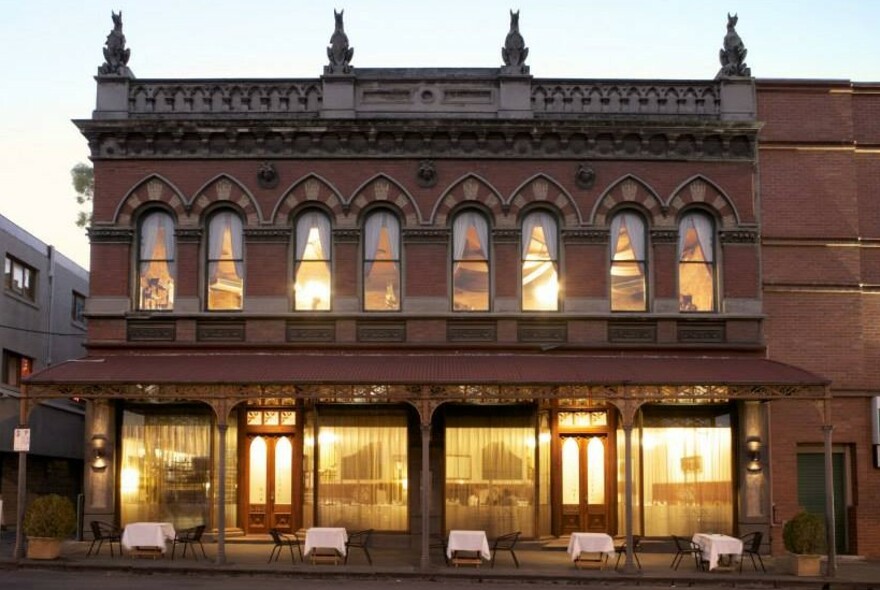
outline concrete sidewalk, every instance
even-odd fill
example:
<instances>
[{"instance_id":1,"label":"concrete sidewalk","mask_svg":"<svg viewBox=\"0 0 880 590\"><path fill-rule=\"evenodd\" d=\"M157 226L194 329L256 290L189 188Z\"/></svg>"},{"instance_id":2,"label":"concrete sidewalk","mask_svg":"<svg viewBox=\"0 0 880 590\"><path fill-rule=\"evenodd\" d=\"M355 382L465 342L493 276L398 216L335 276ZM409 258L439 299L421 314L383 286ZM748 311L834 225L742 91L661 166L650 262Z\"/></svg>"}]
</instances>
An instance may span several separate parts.
<instances>
[{"instance_id":1,"label":"concrete sidewalk","mask_svg":"<svg viewBox=\"0 0 880 590\"><path fill-rule=\"evenodd\" d=\"M61 558L53 561L16 560L12 558L13 544L5 532L0 548L0 569L29 568L56 568L71 571L122 570L135 573L188 573L248 576L291 576L339 579L462 579L573 584L597 583L620 586L717 586L880 590L880 562L848 557L839 558L836 578L805 578L788 575L786 558L764 557L768 572L755 571L747 559L741 574L738 568L723 568L710 572L698 571L692 561L684 560L677 571L670 568L673 554L660 552L639 552L642 569L633 573L624 573L614 568L616 557L612 557L604 568L577 569L560 542L529 541L518 544L515 550L521 566L516 568L509 552L499 552L494 568L488 562L479 567L451 567L446 565L440 549L432 549L430 568L420 569L420 549L405 538L393 540L377 538L369 549L373 564L369 565L363 551L353 548L347 564L312 564L307 556L304 563L296 552L293 564L285 548L278 560L267 563L273 546L269 537L258 536L226 540L226 564L216 564L217 544L205 542L208 559L203 558L200 551L196 561L189 552L184 559L179 546L172 561L170 553L157 559L131 557L127 555L111 558L106 542L99 556L86 557L90 542L65 541Z\"/></svg>"}]
</instances>

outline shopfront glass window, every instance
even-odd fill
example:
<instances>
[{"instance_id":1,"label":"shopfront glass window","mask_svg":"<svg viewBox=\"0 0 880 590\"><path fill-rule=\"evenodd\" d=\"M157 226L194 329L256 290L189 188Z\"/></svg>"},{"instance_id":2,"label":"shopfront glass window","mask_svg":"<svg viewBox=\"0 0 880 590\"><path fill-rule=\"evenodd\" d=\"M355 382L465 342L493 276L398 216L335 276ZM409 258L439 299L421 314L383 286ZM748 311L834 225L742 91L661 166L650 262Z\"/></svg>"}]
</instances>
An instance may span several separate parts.
<instances>
[{"instance_id":1,"label":"shopfront glass window","mask_svg":"<svg viewBox=\"0 0 880 590\"><path fill-rule=\"evenodd\" d=\"M330 219L324 214L315 210L302 213L297 219L295 235L294 303L294 310L330 311L331 293L331 236Z\"/></svg>"},{"instance_id":2,"label":"shopfront glass window","mask_svg":"<svg viewBox=\"0 0 880 590\"><path fill-rule=\"evenodd\" d=\"M647 407L644 412L643 425L641 433L645 535L654 536L682 535L689 536L695 532L734 533L733 524L732 437L729 415L726 410L679 410L675 408Z\"/></svg>"},{"instance_id":3,"label":"shopfront glass window","mask_svg":"<svg viewBox=\"0 0 880 590\"><path fill-rule=\"evenodd\" d=\"M547 212L534 212L525 217L522 227L522 308L526 311L556 311L559 307L558 250L558 240L556 220Z\"/></svg>"},{"instance_id":4,"label":"shopfront glass window","mask_svg":"<svg viewBox=\"0 0 880 590\"><path fill-rule=\"evenodd\" d=\"M130 409L123 412L122 439L122 462L120 474L120 486L121 524L140 521L155 522L170 522L177 528L185 528L208 523L210 514L211 450L211 419L209 415L154 413Z\"/></svg>"},{"instance_id":5,"label":"shopfront glass window","mask_svg":"<svg viewBox=\"0 0 880 590\"><path fill-rule=\"evenodd\" d=\"M457 311L488 311L489 307L490 279L489 228L485 218L475 211L465 211L455 217L453 225L453 256L452 265L453 309Z\"/></svg>"},{"instance_id":6,"label":"shopfront glass window","mask_svg":"<svg viewBox=\"0 0 880 590\"><path fill-rule=\"evenodd\" d=\"M535 514L535 461L537 441L533 417L501 416L492 418L467 416L448 416L445 437L445 498L446 530L459 529L484 529L491 538L508 532L520 530L525 537L534 536Z\"/></svg>"},{"instance_id":7,"label":"shopfront glass window","mask_svg":"<svg viewBox=\"0 0 880 590\"><path fill-rule=\"evenodd\" d=\"M378 211L371 214L364 225L364 267L363 271L364 289L364 306L367 311L392 311L400 309L400 278L401 274L400 257L400 230L397 216L387 211Z\"/></svg>"},{"instance_id":8,"label":"shopfront glass window","mask_svg":"<svg viewBox=\"0 0 880 590\"><path fill-rule=\"evenodd\" d=\"M407 418L405 413L381 415L364 413L360 414L320 414L317 440L318 454L318 526L343 526L351 530L372 528L384 531L408 531L408 497Z\"/></svg>"},{"instance_id":9,"label":"shopfront glass window","mask_svg":"<svg viewBox=\"0 0 880 590\"><path fill-rule=\"evenodd\" d=\"M611 260L610 269L611 307L612 311L645 311L647 307L646 252L646 238L645 225L641 216L631 211L624 211L614 216L611 226Z\"/></svg>"},{"instance_id":10,"label":"shopfront glass window","mask_svg":"<svg viewBox=\"0 0 880 590\"><path fill-rule=\"evenodd\" d=\"M208 310L241 310L243 305L244 263L243 247L242 220L232 211L221 211L211 217L208 232L208 258L207 262L208 280Z\"/></svg>"},{"instance_id":11,"label":"shopfront glass window","mask_svg":"<svg viewBox=\"0 0 880 590\"><path fill-rule=\"evenodd\" d=\"M707 214L694 212L684 216L679 225L678 258L678 279L680 311L687 312L706 312L715 310L716 277L715 264L715 238L713 221Z\"/></svg>"},{"instance_id":12,"label":"shopfront glass window","mask_svg":"<svg viewBox=\"0 0 880 590\"><path fill-rule=\"evenodd\" d=\"M138 267L138 310L172 310L174 305L175 285L175 255L174 222L170 214L160 211L155 211L146 215L140 223Z\"/></svg>"}]
</instances>

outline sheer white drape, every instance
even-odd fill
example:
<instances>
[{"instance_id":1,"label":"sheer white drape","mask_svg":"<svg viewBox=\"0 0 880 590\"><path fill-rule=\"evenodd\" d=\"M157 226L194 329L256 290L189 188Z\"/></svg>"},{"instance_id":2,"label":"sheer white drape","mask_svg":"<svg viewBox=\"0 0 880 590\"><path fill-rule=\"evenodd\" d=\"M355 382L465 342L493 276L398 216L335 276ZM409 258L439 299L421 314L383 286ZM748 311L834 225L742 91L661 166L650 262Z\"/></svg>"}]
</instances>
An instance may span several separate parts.
<instances>
[{"instance_id":1,"label":"sheer white drape","mask_svg":"<svg viewBox=\"0 0 880 590\"><path fill-rule=\"evenodd\" d=\"M177 528L185 528L209 522L210 508L208 491L211 480L211 418L206 415L149 414L125 411L123 415L122 440L122 466L120 477L121 524L138 521L171 522Z\"/></svg>"},{"instance_id":2,"label":"sheer white drape","mask_svg":"<svg viewBox=\"0 0 880 590\"><path fill-rule=\"evenodd\" d=\"M537 445L535 427L518 418L507 421L509 425L503 425L504 419L498 418L491 426L480 426L468 417L449 417L445 434L446 450L446 474L445 497L446 530L457 529L483 529L491 537L518 530L526 537L534 536L535 514L535 457Z\"/></svg>"},{"instance_id":3,"label":"sheer white drape","mask_svg":"<svg viewBox=\"0 0 880 590\"><path fill-rule=\"evenodd\" d=\"M173 217L162 211L155 211L147 214L141 223L139 237L139 284L138 307L142 309L157 309L168 310L173 309L174 297L174 278L176 274L174 224Z\"/></svg>"},{"instance_id":4,"label":"sheer white drape","mask_svg":"<svg viewBox=\"0 0 880 590\"><path fill-rule=\"evenodd\" d=\"M395 215L386 211L377 211L368 217L364 227L364 256L367 263L365 268L368 274L370 269L369 263L378 259L377 251L380 241L380 236L384 228L388 239L388 246L389 250L382 260L399 260L399 223Z\"/></svg>"},{"instance_id":5,"label":"sheer white drape","mask_svg":"<svg viewBox=\"0 0 880 590\"><path fill-rule=\"evenodd\" d=\"M354 530L370 528L387 531L407 531L408 480L407 439L406 414L377 415L364 413L353 415L326 414L319 417L318 442L318 526L339 526Z\"/></svg>"},{"instance_id":6,"label":"sheer white drape","mask_svg":"<svg viewBox=\"0 0 880 590\"><path fill-rule=\"evenodd\" d=\"M554 217L546 212L539 211L528 214L523 220L521 253L522 259L522 291L522 309L527 310L543 310L552 311L557 310L559 305L557 264L558 248L558 239L556 221Z\"/></svg>"},{"instance_id":7,"label":"sheer white drape","mask_svg":"<svg viewBox=\"0 0 880 590\"><path fill-rule=\"evenodd\" d=\"M684 261L689 260L693 261L714 262L714 225L711 219L707 215L700 213L691 213L684 216L680 225L678 242L679 260ZM702 252L702 257L693 257L689 254L686 246L687 234L691 228L695 231L698 239L699 247Z\"/></svg>"},{"instance_id":8,"label":"sheer white drape","mask_svg":"<svg viewBox=\"0 0 880 590\"><path fill-rule=\"evenodd\" d=\"M302 260L306 259L313 260L329 260L330 248L330 223L328 218L323 213L316 211L307 211L298 217L296 228L296 260ZM306 258L306 248L313 229L317 232L319 248L321 252L316 252L308 258Z\"/></svg>"},{"instance_id":9,"label":"sheer white drape","mask_svg":"<svg viewBox=\"0 0 880 590\"><path fill-rule=\"evenodd\" d=\"M522 256L523 260L532 259L557 260L558 256L558 237L556 227L556 220L548 213L539 211L527 215L523 221L523 231ZM542 231L543 241L546 246L547 252L544 256L530 251L530 245L535 236L535 227L540 227Z\"/></svg>"},{"instance_id":10,"label":"sheer white drape","mask_svg":"<svg viewBox=\"0 0 880 590\"><path fill-rule=\"evenodd\" d=\"M626 261L633 260L641 262L645 260L645 228L643 219L636 213L624 211L614 216L611 226L611 238L613 261ZM630 242L631 250L621 248L620 240L622 227Z\"/></svg>"},{"instance_id":11,"label":"sheer white drape","mask_svg":"<svg viewBox=\"0 0 880 590\"><path fill-rule=\"evenodd\" d=\"M473 211L465 211L456 216L453 227L454 247L454 255L456 260L461 260L464 258L466 249L468 245L467 240L469 230L473 229L477 237L479 242L477 250L472 250L468 253L470 259L488 259L488 226L486 220L481 214Z\"/></svg>"}]
</instances>

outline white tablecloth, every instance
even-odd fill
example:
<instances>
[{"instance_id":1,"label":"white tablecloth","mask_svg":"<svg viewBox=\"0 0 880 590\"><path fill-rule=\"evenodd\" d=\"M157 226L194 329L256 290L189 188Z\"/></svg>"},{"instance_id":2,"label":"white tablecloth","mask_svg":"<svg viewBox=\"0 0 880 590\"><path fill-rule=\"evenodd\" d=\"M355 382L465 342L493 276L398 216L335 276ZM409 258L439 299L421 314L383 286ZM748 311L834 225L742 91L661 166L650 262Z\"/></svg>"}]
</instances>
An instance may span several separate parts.
<instances>
[{"instance_id":1,"label":"white tablecloth","mask_svg":"<svg viewBox=\"0 0 880 590\"><path fill-rule=\"evenodd\" d=\"M485 531L475 530L453 530L449 532L447 548L447 557L452 558L456 551L470 551L477 552L481 555L483 559L491 560L491 553Z\"/></svg>"},{"instance_id":2,"label":"white tablecloth","mask_svg":"<svg viewBox=\"0 0 880 590\"><path fill-rule=\"evenodd\" d=\"M345 528L337 527L315 527L307 529L304 548L304 555L309 555L314 548L329 548L336 549L340 555L345 556L346 552L347 532Z\"/></svg>"},{"instance_id":3,"label":"white tablecloth","mask_svg":"<svg viewBox=\"0 0 880 590\"><path fill-rule=\"evenodd\" d=\"M122 546L129 550L137 547L148 548L156 548L164 552L166 548L166 541L172 541L175 537L175 530L172 524L167 522L137 522L126 525L121 538L121 542Z\"/></svg>"},{"instance_id":4,"label":"white tablecloth","mask_svg":"<svg viewBox=\"0 0 880 590\"><path fill-rule=\"evenodd\" d=\"M568 552L573 562L576 561L582 552L605 554L607 556L613 555L615 550L613 540L611 536L604 533L574 532L571 535L568 547Z\"/></svg>"},{"instance_id":5,"label":"white tablecloth","mask_svg":"<svg viewBox=\"0 0 880 590\"><path fill-rule=\"evenodd\" d=\"M715 569L718 565L720 555L732 555L741 558L743 548L743 544L740 539L726 535L718 534L697 533L693 537L693 542L699 546L702 552L703 559L708 562L709 570Z\"/></svg>"}]
</instances>

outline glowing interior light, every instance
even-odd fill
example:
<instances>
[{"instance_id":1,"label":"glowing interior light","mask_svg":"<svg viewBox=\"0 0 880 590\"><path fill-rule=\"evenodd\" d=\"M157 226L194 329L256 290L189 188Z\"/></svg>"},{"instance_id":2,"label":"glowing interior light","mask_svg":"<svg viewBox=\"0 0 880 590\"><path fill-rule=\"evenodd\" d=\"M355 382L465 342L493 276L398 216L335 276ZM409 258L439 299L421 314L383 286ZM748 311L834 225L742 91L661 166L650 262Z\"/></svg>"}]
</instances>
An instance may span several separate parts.
<instances>
[{"instance_id":1,"label":"glowing interior light","mask_svg":"<svg viewBox=\"0 0 880 590\"><path fill-rule=\"evenodd\" d=\"M135 468L128 467L130 468L123 468L121 472L121 480L120 485L122 494L132 495L137 493L139 488L139 471Z\"/></svg>"}]
</instances>

